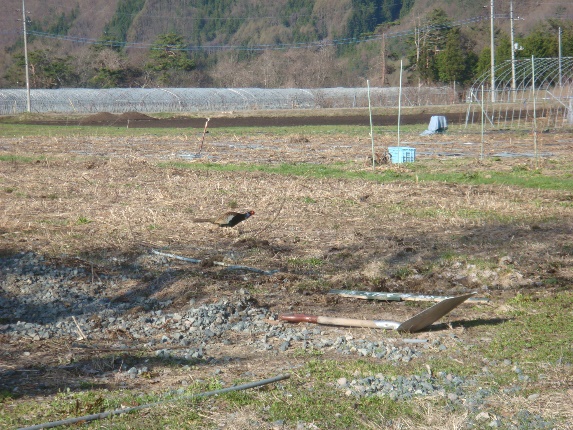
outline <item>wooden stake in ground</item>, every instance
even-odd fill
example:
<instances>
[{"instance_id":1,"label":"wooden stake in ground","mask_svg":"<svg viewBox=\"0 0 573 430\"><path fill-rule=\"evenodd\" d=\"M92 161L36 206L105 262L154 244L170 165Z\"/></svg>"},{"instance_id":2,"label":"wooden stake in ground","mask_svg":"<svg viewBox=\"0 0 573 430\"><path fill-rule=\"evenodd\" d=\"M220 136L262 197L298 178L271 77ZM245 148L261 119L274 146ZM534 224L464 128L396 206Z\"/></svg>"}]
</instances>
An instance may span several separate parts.
<instances>
[{"instance_id":1,"label":"wooden stake in ground","mask_svg":"<svg viewBox=\"0 0 573 430\"><path fill-rule=\"evenodd\" d=\"M198 152L200 154L202 150L204 144L205 138L205 137L207 130L208 124L210 120L210 118L206 118L206 122L205 124L203 133L202 138L201 145Z\"/></svg>"}]
</instances>

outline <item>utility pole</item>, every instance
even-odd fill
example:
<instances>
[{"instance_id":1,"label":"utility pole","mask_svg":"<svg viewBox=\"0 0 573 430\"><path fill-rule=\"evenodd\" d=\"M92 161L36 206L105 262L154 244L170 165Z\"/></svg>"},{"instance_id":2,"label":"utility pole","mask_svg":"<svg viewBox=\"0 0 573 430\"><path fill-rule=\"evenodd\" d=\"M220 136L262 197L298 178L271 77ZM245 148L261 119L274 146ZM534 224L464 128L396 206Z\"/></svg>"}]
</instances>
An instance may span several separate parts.
<instances>
[{"instance_id":1,"label":"utility pole","mask_svg":"<svg viewBox=\"0 0 573 430\"><path fill-rule=\"evenodd\" d=\"M491 44L490 48L491 52L491 98L492 102L495 102L495 57L494 34L494 0L491 0L490 9L490 16L491 38Z\"/></svg>"},{"instance_id":2,"label":"utility pole","mask_svg":"<svg viewBox=\"0 0 573 430\"><path fill-rule=\"evenodd\" d=\"M562 85L562 41L561 39L562 35L562 31L561 27L559 27L558 40L558 49L559 77L559 82L560 88Z\"/></svg>"},{"instance_id":3,"label":"utility pole","mask_svg":"<svg viewBox=\"0 0 573 430\"><path fill-rule=\"evenodd\" d=\"M511 66L512 76L511 87L513 95L514 101L516 95L515 93L516 89L515 66L515 56L514 33L514 29L513 6L513 0L510 0L510 32L511 54Z\"/></svg>"},{"instance_id":4,"label":"utility pole","mask_svg":"<svg viewBox=\"0 0 573 430\"><path fill-rule=\"evenodd\" d=\"M26 89L27 93L27 112L30 114L31 110L30 83L29 78L28 51L27 50L27 38L26 17L25 0L22 0L22 14L23 28L24 46L25 68Z\"/></svg>"},{"instance_id":5,"label":"utility pole","mask_svg":"<svg viewBox=\"0 0 573 430\"><path fill-rule=\"evenodd\" d=\"M383 87L385 86L386 76L386 35L387 34L383 33L382 38L382 46L381 51L382 58L381 73L382 81L381 86Z\"/></svg>"}]
</instances>

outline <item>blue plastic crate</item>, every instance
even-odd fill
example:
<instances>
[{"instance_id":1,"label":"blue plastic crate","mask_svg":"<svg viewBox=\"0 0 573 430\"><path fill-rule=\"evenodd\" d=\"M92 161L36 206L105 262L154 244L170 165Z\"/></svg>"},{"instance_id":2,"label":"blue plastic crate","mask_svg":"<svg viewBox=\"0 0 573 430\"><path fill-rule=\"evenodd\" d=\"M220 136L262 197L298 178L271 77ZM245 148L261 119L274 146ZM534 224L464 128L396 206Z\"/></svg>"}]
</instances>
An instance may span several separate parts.
<instances>
[{"instance_id":1,"label":"blue plastic crate","mask_svg":"<svg viewBox=\"0 0 573 430\"><path fill-rule=\"evenodd\" d=\"M392 163L397 164L395 163L400 163L415 162L415 157L416 149L409 147L388 147L388 151L391 157Z\"/></svg>"}]
</instances>

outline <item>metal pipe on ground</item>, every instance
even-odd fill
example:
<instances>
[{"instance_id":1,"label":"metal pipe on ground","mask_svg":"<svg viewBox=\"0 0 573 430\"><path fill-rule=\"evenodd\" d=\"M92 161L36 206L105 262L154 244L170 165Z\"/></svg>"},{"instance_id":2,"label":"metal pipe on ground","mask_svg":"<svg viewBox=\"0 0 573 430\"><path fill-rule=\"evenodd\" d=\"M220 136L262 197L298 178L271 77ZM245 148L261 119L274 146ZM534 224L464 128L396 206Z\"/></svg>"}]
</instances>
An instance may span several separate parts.
<instances>
[{"instance_id":1,"label":"metal pipe on ground","mask_svg":"<svg viewBox=\"0 0 573 430\"><path fill-rule=\"evenodd\" d=\"M141 405L133 407L118 409L111 411L63 420L45 423L18 429L19 430L36 430L55 427L106 418L111 416L145 409L179 400L187 399L191 399L216 395L234 391L238 391L265 385L289 378L290 374L286 374L263 380L212 391L179 397L173 399Z\"/></svg>"}]
</instances>

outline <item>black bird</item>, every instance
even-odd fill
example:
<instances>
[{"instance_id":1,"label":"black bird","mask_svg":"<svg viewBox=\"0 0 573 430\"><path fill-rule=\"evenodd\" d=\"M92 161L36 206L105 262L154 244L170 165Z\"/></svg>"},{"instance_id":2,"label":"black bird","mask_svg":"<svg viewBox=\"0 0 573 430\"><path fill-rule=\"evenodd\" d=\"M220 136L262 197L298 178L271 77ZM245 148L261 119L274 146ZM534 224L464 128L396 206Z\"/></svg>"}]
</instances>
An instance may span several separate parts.
<instances>
[{"instance_id":1,"label":"black bird","mask_svg":"<svg viewBox=\"0 0 573 430\"><path fill-rule=\"evenodd\" d=\"M233 227L255 214L255 211L251 210L244 213L242 213L231 211L227 212L216 218L211 219L197 218L193 219L194 222L200 222L211 223L219 226L220 227Z\"/></svg>"}]
</instances>

